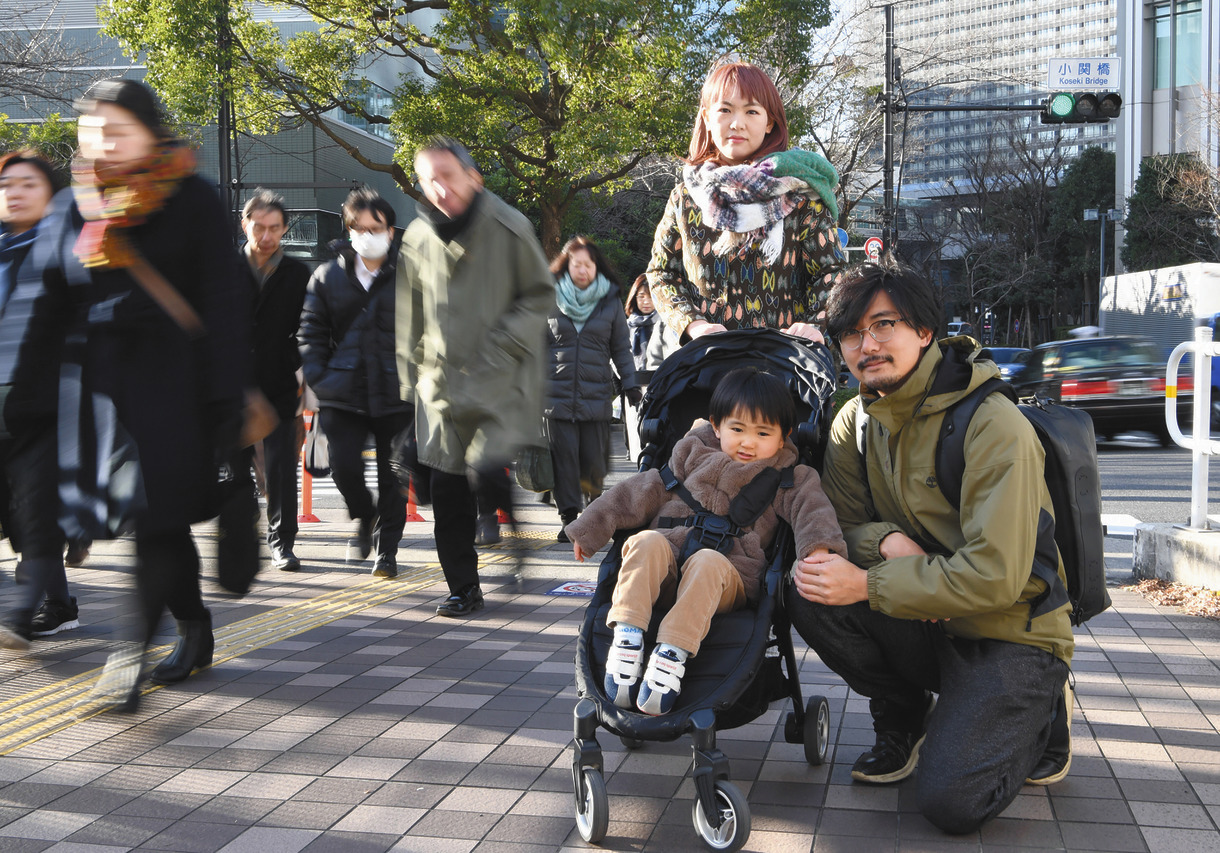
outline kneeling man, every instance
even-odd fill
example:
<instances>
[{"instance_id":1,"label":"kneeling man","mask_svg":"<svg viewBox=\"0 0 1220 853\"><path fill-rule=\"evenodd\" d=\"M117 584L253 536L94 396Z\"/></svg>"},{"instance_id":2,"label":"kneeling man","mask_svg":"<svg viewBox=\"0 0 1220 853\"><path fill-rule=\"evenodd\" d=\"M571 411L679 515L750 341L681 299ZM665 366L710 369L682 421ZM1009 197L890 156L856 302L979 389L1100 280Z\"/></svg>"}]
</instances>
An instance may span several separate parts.
<instances>
[{"instance_id":1,"label":"kneeling man","mask_svg":"<svg viewBox=\"0 0 1220 853\"><path fill-rule=\"evenodd\" d=\"M794 625L812 649L858 693L868 697L877 743L853 765L852 779L868 783L897 782L916 771L917 806L932 823L949 833L969 833L1007 808L1025 783L1047 785L1065 777L1070 763L1071 692L1067 685L1073 645L1063 567L1055 544L1052 504L1043 476L1044 452L1034 430L1007 397L989 394L971 420L965 439L960 511L952 506L936 485L935 452L945 410L999 371L990 361L978 360L979 344L968 338L934 339L942 320L939 299L930 284L914 271L889 263L860 266L832 290L827 307L828 331L862 390L835 419L822 481L843 529L851 561L832 553L813 555L796 563L789 597Z\"/></svg>"}]
</instances>

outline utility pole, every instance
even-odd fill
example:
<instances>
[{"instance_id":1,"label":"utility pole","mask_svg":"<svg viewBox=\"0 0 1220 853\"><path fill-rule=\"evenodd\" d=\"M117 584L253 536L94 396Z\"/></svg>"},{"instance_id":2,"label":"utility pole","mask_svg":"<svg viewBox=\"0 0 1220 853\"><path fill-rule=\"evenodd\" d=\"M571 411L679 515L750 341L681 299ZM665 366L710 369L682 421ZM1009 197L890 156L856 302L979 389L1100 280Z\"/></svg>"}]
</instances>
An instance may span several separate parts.
<instances>
[{"instance_id":1,"label":"utility pole","mask_svg":"<svg viewBox=\"0 0 1220 853\"><path fill-rule=\"evenodd\" d=\"M234 130L232 120L232 111L229 97L231 33L228 16L228 0L219 0L217 18L218 77L218 188L226 217L232 219L234 208L231 148Z\"/></svg>"},{"instance_id":2,"label":"utility pole","mask_svg":"<svg viewBox=\"0 0 1220 853\"><path fill-rule=\"evenodd\" d=\"M1094 319L1094 325L1101 326L1102 295L1104 291L1104 282L1106 275L1106 241L1107 223L1115 223L1121 221L1123 217L1123 211L1118 209L1084 209L1083 214L1084 221L1099 221L1100 231L1100 248L1098 297L1096 313ZM1086 323L1090 313L1091 305L1090 301L1091 295L1086 288L1084 306L1084 319ZM1117 310L1117 289L1115 295L1115 310Z\"/></svg>"}]
</instances>

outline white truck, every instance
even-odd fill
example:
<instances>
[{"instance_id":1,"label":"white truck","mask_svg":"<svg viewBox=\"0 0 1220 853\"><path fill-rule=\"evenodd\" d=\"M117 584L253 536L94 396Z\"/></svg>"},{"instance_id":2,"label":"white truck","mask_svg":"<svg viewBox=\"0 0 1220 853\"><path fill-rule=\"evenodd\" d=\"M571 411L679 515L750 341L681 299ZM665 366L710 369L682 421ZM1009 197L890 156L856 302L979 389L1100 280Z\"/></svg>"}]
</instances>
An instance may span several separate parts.
<instances>
[{"instance_id":1,"label":"white truck","mask_svg":"<svg viewBox=\"0 0 1220 853\"><path fill-rule=\"evenodd\" d=\"M1217 333L1217 319L1220 314L1220 264L1197 263L1188 265L1109 276L1104 279L1101 295L1100 328L1103 335L1138 335L1149 339L1161 348L1166 359L1174 347L1185 341L1193 341L1195 326L1208 325ZM1220 426L1220 366L1214 359L1212 368L1211 417L1213 427ZM1183 359L1181 370L1183 374L1193 362L1189 357Z\"/></svg>"}]
</instances>

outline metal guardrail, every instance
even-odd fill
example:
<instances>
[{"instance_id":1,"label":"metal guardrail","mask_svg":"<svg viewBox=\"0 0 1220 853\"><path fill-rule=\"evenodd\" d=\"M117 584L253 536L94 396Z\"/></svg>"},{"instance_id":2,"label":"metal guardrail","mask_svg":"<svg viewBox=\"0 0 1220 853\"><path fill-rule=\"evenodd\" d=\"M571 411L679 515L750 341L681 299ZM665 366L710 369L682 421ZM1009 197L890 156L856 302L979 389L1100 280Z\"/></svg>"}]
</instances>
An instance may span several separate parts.
<instances>
[{"instance_id":1,"label":"metal guardrail","mask_svg":"<svg viewBox=\"0 0 1220 853\"><path fill-rule=\"evenodd\" d=\"M1211 391L1212 359L1220 355L1220 344L1213 342L1213 330L1205 325L1195 329L1195 340L1180 344L1171 352L1166 369L1165 410L1166 424L1171 438L1180 446L1192 451L1191 519L1189 530L1207 530L1209 526L1207 513L1208 493L1208 473L1210 456L1220 454L1220 442L1210 439ZM1194 353L1193 421L1191 437L1186 436L1179 427L1177 416L1177 377L1181 359L1188 352Z\"/></svg>"}]
</instances>

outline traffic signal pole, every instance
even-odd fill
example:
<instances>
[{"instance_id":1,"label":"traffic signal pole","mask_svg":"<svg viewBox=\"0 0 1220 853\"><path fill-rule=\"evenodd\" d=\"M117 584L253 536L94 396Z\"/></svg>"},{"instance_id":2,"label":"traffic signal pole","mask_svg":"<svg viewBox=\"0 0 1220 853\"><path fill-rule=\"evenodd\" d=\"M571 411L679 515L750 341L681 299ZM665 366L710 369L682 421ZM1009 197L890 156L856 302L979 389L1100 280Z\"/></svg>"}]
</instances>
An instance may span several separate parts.
<instances>
[{"instance_id":1,"label":"traffic signal pole","mask_svg":"<svg viewBox=\"0 0 1220 853\"><path fill-rule=\"evenodd\" d=\"M894 160L893 123L895 108L894 88L895 84L894 51L894 4L888 4L884 7L885 23L885 77L883 89L883 152L884 160L883 175L882 252L892 251L895 246L897 238L893 179Z\"/></svg>"}]
</instances>

